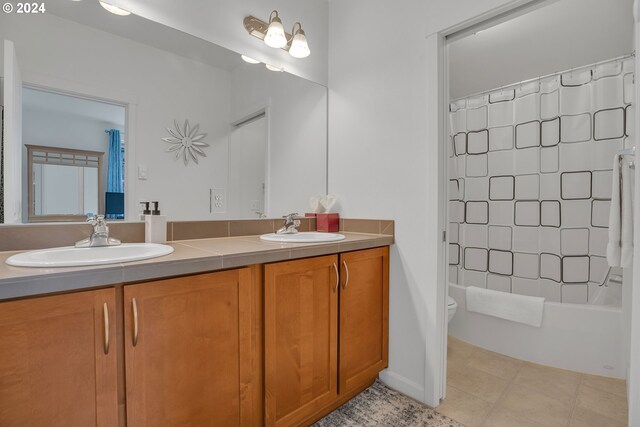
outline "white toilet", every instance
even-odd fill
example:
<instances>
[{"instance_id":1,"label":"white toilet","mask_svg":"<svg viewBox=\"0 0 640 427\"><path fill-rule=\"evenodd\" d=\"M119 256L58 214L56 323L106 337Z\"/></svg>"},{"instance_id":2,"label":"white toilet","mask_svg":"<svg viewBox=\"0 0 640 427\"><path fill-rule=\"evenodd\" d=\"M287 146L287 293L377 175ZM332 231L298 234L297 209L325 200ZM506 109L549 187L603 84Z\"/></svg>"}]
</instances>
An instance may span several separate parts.
<instances>
[{"instance_id":1,"label":"white toilet","mask_svg":"<svg viewBox=\"0 0 640 427\"><path fill-rule=\"evenodd\" d=\"M448 323L450 323L456 312L458 306L456 301L450 296L448 296L447 299L448 319Z\"/></svg>"}]
</instances>

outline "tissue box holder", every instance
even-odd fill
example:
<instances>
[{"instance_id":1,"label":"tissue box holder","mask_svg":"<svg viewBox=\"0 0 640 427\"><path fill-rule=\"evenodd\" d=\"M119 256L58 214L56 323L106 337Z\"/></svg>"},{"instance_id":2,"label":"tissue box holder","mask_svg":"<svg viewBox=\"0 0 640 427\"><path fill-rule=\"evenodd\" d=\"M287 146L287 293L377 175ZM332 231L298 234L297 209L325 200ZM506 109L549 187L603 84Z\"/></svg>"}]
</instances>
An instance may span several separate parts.
<instances>
[{"instance_id":1,"label":"tissue box holder","mask_svg":"<svg viewBox=\"0 0 640 427\"><path fill-rule=\"evenodd\" d=\"M339 232L339 213L316 213L316 228L318 232Z\"/></svg>"}]
</instances>

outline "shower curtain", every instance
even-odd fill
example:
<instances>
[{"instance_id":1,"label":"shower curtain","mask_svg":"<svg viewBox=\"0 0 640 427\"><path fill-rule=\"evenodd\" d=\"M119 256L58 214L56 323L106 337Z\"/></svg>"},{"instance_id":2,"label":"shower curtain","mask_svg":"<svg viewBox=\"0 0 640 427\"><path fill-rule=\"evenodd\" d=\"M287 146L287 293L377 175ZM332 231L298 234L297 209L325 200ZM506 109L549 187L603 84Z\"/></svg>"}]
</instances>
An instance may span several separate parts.
<instances>
[{"instance_id":1,"label":"shower curtain","mask_svg":"<svg viewBox=\"0 0 640 427\"><path fill-rule=\"evenodd\" d=\"M123 157L122 153L120 131L116 129L111 129L108 131L109 137L109 149L108 164L107 187L107 192L124 192L123 177Z\"/></svg>"},{"instance_id":2,"label":"shower curtain","mask_svg":"<svg viewBox=\"0 0 640 427\"><path fill-rule=\"evenodd\" d=\"M608 270L606 253L613 159L617 151L632 146L634 61L631 56L502 88L450 103L449 176L449 246L450 282L527 295L543 296L550 302L588 303L604 280Z\"/></svg>"},{"instance_id":3,"label":"shower curtain","mask_svg":"<svg viewBox=\"0 0 640 427\"><path fill-rule=\"evenodd\" d=\"M121 140L120 131L116 129L111 129L107 131L109 135L109 152L108 159L107 182L107 193L123 193L124 189L123 152L121 145ZM110 200L109 197L105 197L105 217L109 219L123 219L124 217L123 211L117 208L117 213L110 212L111 208L109 205Z\"/></svg>"}]
</instances>

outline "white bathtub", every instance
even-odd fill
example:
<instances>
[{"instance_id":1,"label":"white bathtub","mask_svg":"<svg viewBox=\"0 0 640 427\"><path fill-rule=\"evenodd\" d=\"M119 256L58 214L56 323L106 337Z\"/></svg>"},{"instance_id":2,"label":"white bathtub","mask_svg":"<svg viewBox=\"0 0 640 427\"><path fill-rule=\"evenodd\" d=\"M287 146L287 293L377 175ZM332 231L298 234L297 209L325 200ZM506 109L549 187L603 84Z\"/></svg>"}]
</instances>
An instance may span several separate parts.
<instances>
[{"instance_id":1,"label":"white bathtub","mask_svg":"<svg viewBox=\"0 0 640 427\"><path fill-rule=\"evenodd\" d=\"M520 359L544 365L599 375L622 378L626 377L626 364L623 357L623 324L622 309L608 306L545 302L542 327L538 328L472 312L466 311L465 286L449 284L449 294L458 302L458 308L455 316L449 325L449 335L486 349Z\"/></svg>"}]
</instances>

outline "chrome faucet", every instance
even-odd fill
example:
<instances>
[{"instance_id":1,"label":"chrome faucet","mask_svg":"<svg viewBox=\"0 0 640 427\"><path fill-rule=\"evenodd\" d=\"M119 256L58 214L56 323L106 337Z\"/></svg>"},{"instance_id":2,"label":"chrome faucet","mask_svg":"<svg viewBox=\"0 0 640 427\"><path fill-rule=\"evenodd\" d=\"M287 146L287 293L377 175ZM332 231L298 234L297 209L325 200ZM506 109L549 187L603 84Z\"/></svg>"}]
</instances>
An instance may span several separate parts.
<instances>
[{"instance_id":1,"label":"chrome faucet","mask_svg":"<svg viewBox=\"0 0 640 427\"><path fill-rule=\"evenodd\" d=\"M96 215L92 216L88 216L86 222L90 223L93 227L93 232L90 237L86 238L75 243L75 247L79 248L92 247L116 246L121 244L121 241L117 239L109 237L109 228L107 225L103 215Z\"/></svg>"},{"instance_id":2,"label":"chrome faucet","mask_svg":"<svg viewBox=\"0 0 640 427\"><path fill-rule=\"evenodd\" d=\"M299 214L295 213L292 213L285 216L283 216L284 220L284 226L276 231L276 234L294 234L298 232L296 227L300 226L300 220L294 219L295 216Z\"/></svg>"}]
</instances>

